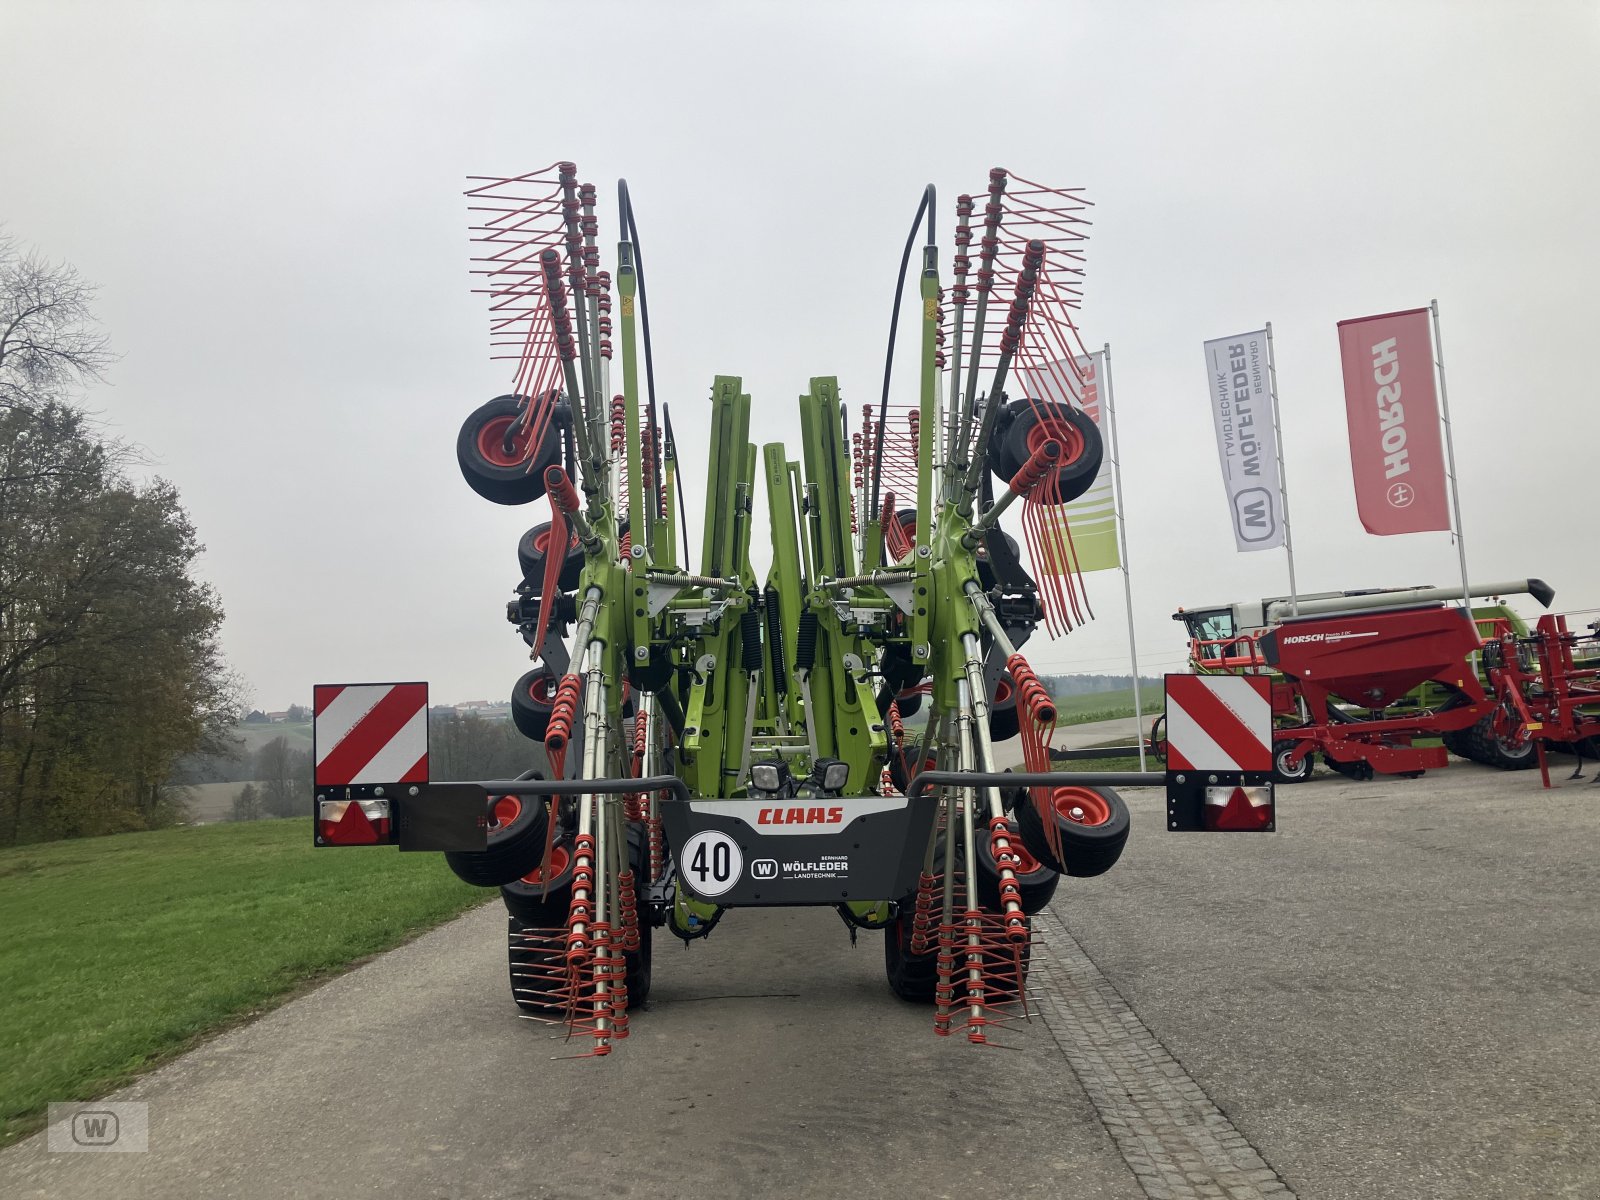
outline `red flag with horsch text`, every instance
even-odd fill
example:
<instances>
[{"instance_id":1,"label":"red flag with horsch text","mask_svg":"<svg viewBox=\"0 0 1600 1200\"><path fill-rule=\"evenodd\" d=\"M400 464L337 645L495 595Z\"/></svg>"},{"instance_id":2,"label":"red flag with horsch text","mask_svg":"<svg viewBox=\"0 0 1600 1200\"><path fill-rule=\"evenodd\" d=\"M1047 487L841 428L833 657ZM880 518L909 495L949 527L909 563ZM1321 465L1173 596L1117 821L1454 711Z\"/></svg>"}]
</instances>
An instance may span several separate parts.
<instances>
[{"instance_id":1,"label":"red flag with horsch text","mask_svg":"<svg viewBox=\"0 0 1600 1200\"><path fill-rule=\"evenodd\" d=\"M1450 529L1450 520L1433 363L1429 309L1422 308L1339 322L1339 331L1353 477L1360 520L1369 534L1389 535Z\"/></svg>"}]
</instances>

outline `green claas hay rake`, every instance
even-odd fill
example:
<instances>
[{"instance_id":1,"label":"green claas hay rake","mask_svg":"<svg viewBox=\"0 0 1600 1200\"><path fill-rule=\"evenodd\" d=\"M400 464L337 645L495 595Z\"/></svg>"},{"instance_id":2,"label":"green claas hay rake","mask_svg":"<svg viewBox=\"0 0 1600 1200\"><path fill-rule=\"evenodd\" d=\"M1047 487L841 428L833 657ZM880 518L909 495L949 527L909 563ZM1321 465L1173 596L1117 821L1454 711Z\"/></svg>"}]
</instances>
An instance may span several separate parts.
<instances>
[{"instance_id":1,"label":"green claas hay rake","mask_svg":"<svg viewBox=\"0 0 1600 1200\"><path fill-rule=\"evenodd\" d=\"M503 892L513 996L525 1015L563 1025L587 1053L606 1054L649 989L654 928L690 942L709 935L730 908L781 905L832 905L852 930L882 930L888 984L901 997L934 1005L936 1030L986 1042L994 1026L1023 1014L1031 918L1066 877L1098 876L1118 860L1130 827L1116 784L1162 782L1163 776L1047 774L1055 708L1018 649L1038 627L1060 633L1090 615L1060 507L1091 485L1103 454L1096 424L1081 409L1083 351L1074 322L1085 223L1081 198L991 171L987 196L957 201L952 289L941 288L934 189L927 188L905 249L891 332L921 231L915 402L892 399L893 331L881 397L852 423L835 378L815 377L799 400L802 453L751 442L752 402L735 376L712 381L708 461L687 468L655 386L644 265L627 187L618 185L621 234L612 271L602 270L596 192L562 162L530 176L476 181L469 195L495 346L516 365L512 390L467 417L456 450L466 483L495 504L549 503L549 515L519 542L523 581L507 610L536 664L514 686L512 712L520 731L543 745L547 769L513 780L443 784L427 778L425 684L320 685L316 692L317 844L441 849L462 879ZM1240 784L1246 828L1271 828L1264 759L1173 781L1169 828L1229 827L1224 802L1195 786ZM693 560L681 502L685 478L704 470L704 524ZM1020 737L1024 772L997 771L995 743ZM999 518L1018 510L1033 574ZM771 560L758 566L750 551L761 512ZM905 725L926 704L924 733Z\"/></svg>"}]
</instances>

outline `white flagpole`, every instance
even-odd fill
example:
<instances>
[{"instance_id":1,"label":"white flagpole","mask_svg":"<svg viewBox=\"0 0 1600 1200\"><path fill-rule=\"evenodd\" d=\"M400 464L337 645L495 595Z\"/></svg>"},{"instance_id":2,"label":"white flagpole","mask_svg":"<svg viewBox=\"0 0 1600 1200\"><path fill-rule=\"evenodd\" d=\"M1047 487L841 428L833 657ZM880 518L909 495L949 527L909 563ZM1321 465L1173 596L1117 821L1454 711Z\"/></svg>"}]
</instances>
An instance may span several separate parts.
<instances>
[{"instance_id":1,"label":"white flagpole","mask_svg":"<svg viewBox=\"0 0 1600 1200\"><path fill-rule=\"evenodd\" d=\"M1436 361L1448 464L1448 476L1450 483L1454 523L1454 532L1457 541L1463 590L1462 605L1470 611L1471 603L1459 501L1459 492L1453 447L1452 424L1449 410L1439 322L1438 303L1435 298L1430 303L1436 354Z\"/></svg>"},{"instance_id":2,"label":"white flagpole","mask_svg":"<svg viewBox=\"0 0 1600 1200\"><path fill-rule=\"evenodd\" d=\"M1292 542L1280 417L1271 321L1265 323L1269 374L1269 391L1273 422L1284 529L1284 538L1291 595L1291 614L1298 615L1298 598Z\"/></svg>"},{"instance_id":3,"label":"white flagpole","mask_svg":"<svg viewBox=\"0 0 1600 1200\"><path fill-rule=\"evenodd\" d=\"M1122 572L1124 576L1125 594L1138 749L1139 767L1141 772L1146 770L1139 669L1135 641L1135 631L1121 484L1121 476L1111 380L1111 357L1109 343L1103 345L1102 357L1104 406L1110 441L1114 494L1114 519L1117 529Z\"/></svg>"}]
</instances>

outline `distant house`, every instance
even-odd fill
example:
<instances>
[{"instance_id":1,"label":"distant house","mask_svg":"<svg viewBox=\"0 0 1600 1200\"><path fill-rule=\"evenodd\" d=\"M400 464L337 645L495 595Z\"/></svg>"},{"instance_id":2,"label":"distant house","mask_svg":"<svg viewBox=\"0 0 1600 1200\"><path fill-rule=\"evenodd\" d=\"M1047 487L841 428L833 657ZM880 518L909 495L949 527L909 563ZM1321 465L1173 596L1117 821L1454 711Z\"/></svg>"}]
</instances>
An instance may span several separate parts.
<instances>
[{"instance_id":1,"label":"distant house","mask_svg":"<svg viewBox=\"0 0 1600 1200\"><path fill-rule=\"evenodd\" d=\"M249 723L253 724L260 723L265 723L269 720L266 714L258 710L252 710L244 719L244 723Z\"/></svg>"},{"instance_id":2,"label":"distant house","mask_svg":"<svg viewBox=\"0 0 1600 1200\"><path fill-rule=\"evenodd\" d=\"M289 715L287 711L279 711L265 713L265 718L268 722L275 723L282 723L288 720Z\"/></svg>"}]
</instances>

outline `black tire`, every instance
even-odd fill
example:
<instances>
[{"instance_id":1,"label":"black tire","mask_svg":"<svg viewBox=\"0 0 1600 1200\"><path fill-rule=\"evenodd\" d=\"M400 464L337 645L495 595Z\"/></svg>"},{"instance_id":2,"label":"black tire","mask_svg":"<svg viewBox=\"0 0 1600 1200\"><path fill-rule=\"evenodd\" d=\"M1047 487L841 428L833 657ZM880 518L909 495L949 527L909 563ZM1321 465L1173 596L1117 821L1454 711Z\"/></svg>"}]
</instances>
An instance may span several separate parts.
<instances>
[{"instance_id":1,"label":"black tire","mask_svg":"<svg viewBox=\"0 0 1600 1200\"><path fill-rule=\"evenodd\" d=\"M996 682L994 696L990 699L988 720L991 742L1002 742L1017 736L1020 731L1020 718L1018 706L1018 692L1008 671L1002 671Z\"/></svg>"},{"instance_id":2,"label":"black tire","mask_svg":"<svg viewBox=\"0 0 1600 1200\"><path fill-rule=\"evenodd\" d=\"M494 818L489 831L487 848L482 852L446 851L445 858L452 871L465 882L476 886L498 887L518 879L537 866L543 858L548 829L548 808L543 798L506 796L496 801Z\"/></svg>"},{"instance_id":3,"label":"black tire","mask_svg":"<svg viewBox=\"0 0 1600 1200\"><path fill-rule=\"evenodd\" d=\"M1492 711L1466 732L1465 742L1469 757L1476 761L1505 770L1524 770L1537 766L1537 751L1532 738L1528 736L1519 747L1496 735L1492 727L1496 714Z\"/></svg>"},{"instance_id":4,"label":"black tire","mask_svg":"<svg viewBox=\"0 0 1600 1200\"><path fill-rule=\"evenodd\" d=\"M533 741L543 742L552 716L555 697L559 680L548 666L542 665L522 675L514 686L511 696L511 717L518 731Z\"/></svg>"},{"instance_id":5,"label":"black tire","mask_svg":"<svg viewBox=\"0 0 1600 1200\"><path fill-rule=\"evenodd\" d=\"M501 887L502 899L514 924L526 929L553 929L565 926L570 913L572 880L575 866L569 841L561 838L552 849L551 877L547 886L537 865L524 876ZM635 876L635 903L640 943L638 951L624 953L628 1006L631 1010L646 1001L650 990L652 971L652 924L648 907L648 837L643 825L632 823L628 828L630 860Z\"/></svg>"},{"instance_id":6,"label":"black tire","mask_svg":"<svg viewBox=\"0 0 1600 1200\"><path fill-rule=\"evenodd\" d=\"M937 954L935 948L921 954L913 954L910 949L914 920L914 899L909 897L900 903L897 916L884 928L885 971L890 988L900 999L917 1004L933 1004L936 998L937 976Z\"/></svg>"},{"instance_id":7,"label":"black tire","mask_svg":"<svg viewBox=\"0 0 1600 1200\"><path fill-rule=\"evenodd\" d=\"M523 413L523 401L515 395L504 395L482 405L467 417L458 433L457 448L458 464L467 483L477 494L497 504L518 505L529 503L545 494L544 471L559 462L560 438L553 424L547 427L543 441L532 454L533 466L529 466L530 456L526 434L514 439L512 451L508 454L504 448L504 434Z\"/></svg>"},{"instance_id":8,"label":"black tire","mask_svg":"<svg viewBox=\"0 0 1600 1200\"><path fill-rule=\"evenodd\" d=\"M1029 852L1044 864L1061 873L1076 878L1090 878L1104 873L1119 860L1127 841L1131 825L1128 809L1118 794L1110 788L1057 787L1052 790L1050 801L1051 812L1060 835L1063 861L1058 860L1049 843L1043 821L1036 805L1030 801L1019 804L1016 816L1019 834ZM1086 814L1082 820L1071 817L1073 808Z\"/></svg>"},{"instance_id":9,"label":"black tire","mask_svg":"<svg viewBox=\"0 0 1600 1200\"><path fill-rule=\"evenodd\" d=\"M903 794L908 792L911 780L911 773L907 768L918 763L918 757L922 752L922 739L908 739L903 755L891 750L888 755L888 769L893 783L897 790ZM924 769L933 769L935 763L930 759L924 762Z\"/></svg>"},{"instance_id":10,"label":"black tire","mask_svg":"<svg viewBox=\"0 0 1600 1200\"><path fill-rule=\"evenodd\" d=\"M542 593L547 551L547 544L551 529L551 522L541 522L525 532L518 542L517 553L524 580L534 588L535 594ZM585 559L583 550L575 535L569 532L569 545L558 575L557 587L563 591L571 591L578 587Z\"/></svg>"},{"instance_id":11,"label":"black tire","mask_svg":"<svg viewBox=\"0 0 1600 1200\"><path fill-rule=\"evenodd\" d=\"M1373 777L1375 772L1371 764L1364 760L1354 760L1347 762L1340 761L1332 757L1325 752L1323 756L1324 763L1333 771L1345 777L1358 782L1370 781Z\"/></svg>"},{"instance_id":12,"label":"black tire","mask_svg":"<svg viewBox=\"0 0 1600 1200\"><path fill-rule=\"evenodd\" d=\"M564 944L558 939L550 939L544 926L527 926L514 916L508 916L508 972L513 1001L522 1012L549 1018L565 1011L565 988L566 968ZM536 930L540 932L534 937L524 940L521 935Z\"/></svg>"},{"instance_id":13,"label":"black tire","mask_svg":"<svg viewBox=\"0 0 1600 1200\"><path fill-rule=\"evenodd\" d=\"M1067 439L1071 444L1063 446L1064 459L1056 469L1056 484L1062 502L1072 501L1086 492L1098 474L1103 458L1103 443L1098 428L1086 412L1058 402L1021 400L1010 402L1006 410L1009 419L1005 428L992 442L987 456L990 468L997 478L1008 484L1027 462L1035 448L1048 438L1040 414L1052 416L1067 426Z\"/></svg>"},{"instance_id":14,"label":"black tire","mask_svg":"<svg viewBox=\"0 0 1600 1200\"><path fill-rule=\"evenodd\" d=\"M1060 874L1032 855L1016 831L1017 821L1013 818L1007 822L1013 834L1012 843L1020 861L1013 869L1019 892L1019 900L1025 913L1031 915L1042 910L1053 897L1059 884ZM999 866L992 854L989 836L987 830L977 830L975 850L979 900L982 907L997 914L1003 911L999 888L1000 882Z\"/></svg>"},{"instance_id":15,"label":"black tire","mask_svg":"<svg viewBox=\"0 0 1600 1200\"><path fill-rule=\"evenodd\" d=\"M538 863L522 876L501 886L501 896L508 913L527 928L555 928L566 924L570 910L571 888L574 866L571 840L565 837L559 837L551 850L551 867L550 878L547 885Z\"/></svg>"},{"instance_id":16,"label":"black tire","mask_svg":"<svg viewBox=\"0 0 1600 1200\"><path fill-rule=\"evenodd\" d=\"M1311 777L1315 769L1314 756L1309 750L1303 757L1298 767L1290 768L1285 765L1285 760L1300 743L1291 739L1284 739L1273 742L1273 778L1276 783L1291 784L1303 782Z\"/></svg>"},{"instance_id":17,"label":"black tire","mask_svg":"<svg viewBox=\"0 0 1600 1200\"><path fill-rule=\"evenodd\" d=\"M905 537L914 547L916 540L917 512L915 508L897 510L891 518Z\"/></svg>"},{"instance_id":18,"label":"black tire","mask_svg":"<svg viewBox=\"0 0 1600 1200\"><path fill-rule=\"evenodd\" d=\"M627 829L631 863L635 879L635 905L640 943L638 951L624 954L629 1010L642 1005L648 998L651 989L653 952L653 924L649 908L649 843L647 827L641 823L630 823Z\"/></svg>"}]
</instances>

